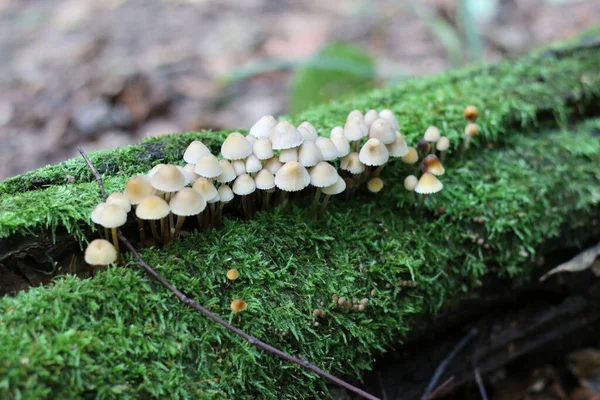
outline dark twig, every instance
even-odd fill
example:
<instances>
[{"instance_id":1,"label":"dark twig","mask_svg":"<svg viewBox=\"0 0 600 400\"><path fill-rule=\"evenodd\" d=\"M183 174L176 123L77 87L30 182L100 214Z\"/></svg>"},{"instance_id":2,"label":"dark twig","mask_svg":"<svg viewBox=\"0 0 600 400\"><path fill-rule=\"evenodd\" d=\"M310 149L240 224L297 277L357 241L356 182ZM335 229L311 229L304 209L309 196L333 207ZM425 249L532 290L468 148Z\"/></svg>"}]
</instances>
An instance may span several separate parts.
<instances>
[{"instance_id":1,"label":"dark twig","mask_svg":"<svg viewBox=\"0 0 600 400\"><path fill-rule=\"evenodd\" d=\"M102 178L93 165L87 155L84 151L80 146L76 146L79 152L82 156L90 169L95 178L97 182L102 195L103 201L105 201L107 197Z\"/></svg>"},{"instance_id":2,"label":"dark twig","mask_svg":"<svg viewBox=\"0 0 600 400\"><path fill-rule=\"evenodd\" d=\"M473 371L476 383L479 389L480 394L482 400L488 400L487 393L485 387L483 383L479 369L476 364L474 360L473 363Z\"/></svg>"},{"instance_id":3,"label":"dark twig","mask_svg":"<svg viewBox=\"0 0 600 400\"><path fill-rule=\"evenodd\" d=\"M427 399L441 377L449 363L453 360L456 356L469 341L478 334L478 330L476 328L472 328L469 332L454 348L442 361L438 366L435 372L424 393L421 398L421 400L425 400Z\"/></svg>"},{"instance_id":4,"label":"dark twig","mask_svg":"<svg viewBox=\"0 0 600 400\"><path fill-rule=\"evenodd\" d=\"M184 304L198 311L207 317L221 325L227 329L247 340L250 344L273 354L289 362L294 363L302 367L315 373L323 378L344 388L366 399L375 400L380 399L336 377L308 362L295 357L264 342L240 329L235 327L211 312L193 300L188 297L172 285L146 262L129 241L119 229L118 235L119 239L132 253L137 258L139 265L143 267L149 274L177 297ZM100 188L103 198L106 199L106 195L101 178L84 151L78 146L79 151L84 158L90 169L96 178Z\"/></svg>"},{"instance_id":5,"label":"dark twig","mask_svg":"<svg viewBox=\"0 0 600 400\"><path fill-rule=\"evenodd\" d=\"M454 376L452 376L449 378L440 385L432 392L427 396L426 400L430 400L433 399L447 388L454 380Z\"/></svg>"}]
</instances>

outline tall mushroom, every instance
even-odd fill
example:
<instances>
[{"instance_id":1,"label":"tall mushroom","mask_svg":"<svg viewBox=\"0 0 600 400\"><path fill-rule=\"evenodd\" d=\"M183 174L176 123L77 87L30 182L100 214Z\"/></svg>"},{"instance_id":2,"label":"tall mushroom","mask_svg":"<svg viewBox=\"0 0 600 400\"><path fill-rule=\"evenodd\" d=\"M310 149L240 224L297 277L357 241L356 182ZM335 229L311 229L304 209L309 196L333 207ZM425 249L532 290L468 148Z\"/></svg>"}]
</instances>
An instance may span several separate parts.
<instances>
[{"instance_id":1,"label":"tall mushroom","mask_svg":"<svg viewBox=\"0 0 600 400\"><path fill-rule=\"evenodd\" d=\"M117 205L113 204L106 204L99 216L100 224L106 228L111 229L112 235L112 241L117 253L117 262L119 265L121 261L119 249L119 241L117 233L117 229L125 224L127 220L127 212L121 207Z\"/></svg>"},{"instance_id":2,"label":"tall mushroom","mask_svg":"<svg viewBox=\"0 0 600 400\"><path fill-rule=\"evenodd\" d=\"M177 216L177 221L176 226L172 234L173 239L177 237L182 227L186 217L200 214L206 207L206 201L202 195L197 191L189 187L185 187L176 193L170 200L169 206L172 213Z\"/></svg>"}]
</instances>

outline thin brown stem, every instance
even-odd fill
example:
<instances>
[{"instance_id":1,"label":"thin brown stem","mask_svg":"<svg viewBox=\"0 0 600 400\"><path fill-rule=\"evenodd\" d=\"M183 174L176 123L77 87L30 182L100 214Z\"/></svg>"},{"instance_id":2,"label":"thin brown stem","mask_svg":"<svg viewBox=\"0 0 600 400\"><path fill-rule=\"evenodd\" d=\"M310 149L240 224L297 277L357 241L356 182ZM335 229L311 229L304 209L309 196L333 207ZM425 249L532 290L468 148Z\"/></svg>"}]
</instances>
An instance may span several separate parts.
<instances>
[{"instance_id":1,"label":"thin brown stem","mask_svg":"<svg viewBox=\"0 0 600 400\"><path fill-rule=\"evenodd\" d=\"M160 242L161 241L160 236L157 230L156 221L154 220L150 220L149 222L152 234L153 234L154 239L158 242Z\"/></svg>"},{"instance_id":2,"label":"thin brown stem","mask_svg":"<svg viewBox=\"0 0 600 400\"><path fill-rule=\"evenodd\" d=\"M178 216L177 221L177 223L174 231L172 237L174 239L177 237L181 229L186 218L185 216Z\"/></svg>"},{"instance_id":3,"label":"thin brown stem","mask_svg":"<svg viewBox=\"0 0 600 400\"><path fill-rule=\"evenodd\" d=\"M136 218L138 224L138 228L140 237L140 245L141 247L145 247L146 243L146 237L145 233L143 220L142 220L136 216L135 218Z\"/></svg>"},{"instance_id":4,"label":"thin brown stem","mask_svg":"<svg viewBox=\"0 0 600 400\"><path fill-rule=\"evenodd\" d=\"M80 146L76 146L79 152L84 159L86 163L90 169L98 184L101 194L103 201L105 201L107 197L102 178L93 165L87 155L84 151Z\"/></svg>"},{"instance_id":5,"label":"thin brown stem","mask_svg":"<svg viewBox=\"0 0 600 400\"><path fill-rule=\"evenodd\" d=\"M169 241L169 235L168 228L167 217L160 219L160 227L162 235L162 240L164 245L166 245Z\"/></svg>"},{"instance_id":6,"label":"thin brown stem","mask_svg":"<svg viewBox=\"0 0 600 400\"><path fill-rule=\"evenodd\" d=\"M381 173L387 164L387 163L380 166L376 169L375 170L372 174L372 176L376 177L381 175Z\"/></svg>"},{"instance_id":7,"label":"thin brown stem","mask_svg":"<svg viewBox=\"0 0 600 400\"><path fill-rule=\"evenodd\" d=\"M117 230L116 228L112 228L112 236L113 244L116 250L117 256L117 264L120 265L121 263L121 258L119 246L119 242L117 234Z\"/></svg>"}]
</instances>

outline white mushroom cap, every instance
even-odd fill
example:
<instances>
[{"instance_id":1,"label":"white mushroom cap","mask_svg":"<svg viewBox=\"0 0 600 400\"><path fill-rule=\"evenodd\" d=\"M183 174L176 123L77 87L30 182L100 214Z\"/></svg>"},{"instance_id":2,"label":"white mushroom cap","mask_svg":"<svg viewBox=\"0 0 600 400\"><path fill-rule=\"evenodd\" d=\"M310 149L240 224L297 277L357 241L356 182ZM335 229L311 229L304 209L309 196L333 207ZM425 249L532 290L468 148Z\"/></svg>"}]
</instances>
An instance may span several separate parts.
<instances>
[{"instance_id":1,"label":"white mushroom cap","mask_svg":"<svg viewBox=\"0 0 600 400\"><path fill-rule=\"evenodd\" d=\"M321 152L325 161L333 160L339 157L339 152L333 141L331 139L324 137L318 137L315 143Z\"/></svg>"},{"instance_id":2,"label":"white mushroom cap","mask_svg":"<svg viewBox=\"0 0 600 400\"><path fill-rule=\"evenodd\" d=\"M169 203L170 209L174 215L183 216L190 216L200 214L206 207L206 201L202 195L197 191L189 187L185 187L176 193L171 199Z\"/></svg>"},{"instance_id":3,"label":"white mushroom cap","mask_svg":"<svg viewBox=\"0 0 600 400\"><path fill-rule=\"evenodd\" d=\"M242 175L242 174L246 173L246 164L244 160L235 160L231 162L232 166L233 167L236 174L236 176Z\"/></svg>"},{"instance_id":4,"label":"white mushroom cap","mask_svg":"<svg viewBox=\"0 0 600 400\"><path fill-rule=\"evenodd\" d=\"M224 184L219 187L218 192L219 201L223 203L227 203L233 200L234 196L234 194L231 188L227 185Z\"/></svg>"},{"instance_id":5,"label":"white mushroom cap","mask_svg":"<svg viewBox=\"0 0 600 400\"><path fill-rule=\"evenodd\" d=\"M395 141L390 144L386 146L389 152L391 157L401 157L407 154L409 150L405 140L404 136L397 131L395 134Z\"/></svg>"},{"instance_id":6,"label":"white mushroom cap","mask_svg":"<svg viewBox=\"0 0 600 400\"><path fill-rule=\"evenodd\" d=\"M344 128L340 126L335 126L331 131L330 136L331 140L332 138L339 135L344 136Z\"/></svg>"},{"instance_id":7,"label":"white mushroom cap","mask_svg":"<svg viewBox=\"0 0 600 400\"><path fill-rule=\"evenodd\" d=\"M444 151L448 150L450 144L449 139L449 138L445 136L441 136L437 142L436 143L436 149L439 151Z\"/></svg>"},{"instance_id":8,"label":"white mushroom cap","mask_svg":"<svg viewBox=\"0 0 600 400\"><path fill-rule=\"evenodd\" d=\"M324 161L321 161L315 166L311 168L309 172L310 178L310 182L313 186L323 188L335 184L339 176L336 169L330 164Z\"/></svg>"},{"instance_id":9,"label":"white mushroom cap","mask_svg":"<svg viewBox=\"0 0 600 400\"><path fill-rule=\"evenodd\" d=\"M131 204L128 199L123 193L115 192L108 196L106 200L106 204L114 204L120 207L127 213L131 210Z\"/></svg>"},{"instance_id":10,"label":"white mushroom cap","mask_svg":"<svg viewBox=\"0 0 600 400\"><path fill-rule=\"evenodd\" d=\"M252 154L246 159L246 172L250 174L250 173L254 173L260 171L262 168L262 164L261 162L256 155Z\"/></svg>"},{"instance_id":11,"label":"white mushroom cap","mask_svg":"<svg viewBox=\"0 0 600 400\"><path fill-rule=\"evenodd\" d=\"M165 165L160 168L152 175L151 180L152 185L155 189L160 190L164 192L175 192L181 189L187 184L186 179L182 172L176 166L172 165Z\"/></svg>"},{"instance_id":12,"label":"white mushroom cap","mask_svg":"<svg viewBox=\"0 0 600 400\"><path fill-rule=\"evenodd\" d=\"M164 166L167 164L159 163L151 168L151 169L147 174L148 177L151 178L152 178L153 175Z\"/></svg>"},{"instance_id":13,"label":"white mushroom cap","mask_svg":"<svg viewBox=\"0 0 600 400\"><path fill-rule=\"evenodd\" d=\"M370 127L375 120L380 118L380 116L376 110L372 109L365 114L364 119L365 124L369 127Z\"/></svg>"},{"instance_id":14,"label":"white mushroom cap","mask_svg":"<svg viewBox=\"0 0 600 400\"><path fill-rule=\"evenodd\" d=\"M322 193L326 194L327 195L336 195L342 192L346 189L346 183L344 179L342 177L338 176L338 178L336 182L332 185L321 189Z\"/></svg>"},{"instance_id":15,"label":"white mushroom cap","mask_svg":"<svg viewBox=\"0 0 600 400\"><path fill-rule=\"evenodd\" d=\"M233 181L237 176L237 175L234 168L230 162L226 160L219 160L219 163L222 169L221 175L217 176L216 180L221 183L225 183Z\"/></svg>"},{"instance_id":16,"label":"white mushroom cap","mask_svg":"<svg viewBox=\"0 0 600 400\"><path fill-rule=\"evenodd\" d=\"M117 259L117 253L116 249L112 243L106 240L102 239L94 239L86 248L84 256L85 262L91 265L108 265L115 262Z\"/></svg>"},{"instance_id":17,"label":"white mushroom cap","mask_svg":"<svg viewBox=\"0 0 600 400\"><path fill-rule=\"evenodd\" d=\"M246 174L241 174L243 175L238 176L234 182L232 188L233 193L237 195L243 196L248 195L252 193L256 190L256 185L254 179L250 175Z\"/></svg>"},{"instance_id":18,"label":"white mushroom cap","mask_svg":"<svg viewBox=\"0 0 600 400\"><path fill-rule=\"evenodd\" d=\"M268 169L272 174L276 174L279 169L284 165L280 162L278 156L275 156L271 158L265 163L264 168Z\"/></svg>"},{"instance_id":19,"label":"white mushroom cap","mask_svg":"<svg viewBox=\"0 0 600 400\"><path fill-rule=\"evenodd\" d=\"M256 188L262 190L267 190L271 189L275 187L274 176L268 169L262 169L255 177Z\"/></svg>"},{"instance_id":20,"label":"white mushroom cap","mask_svg":"<svg viewBox=\"0 0 600 400\"><path fill-rule=\"evenodd\" d=\"M316 128L311 124L307 121L303 121L298 127L298 129L301 133L304 139L304 141L315 141L318 136L318 134Z\"/></svg>"},{"instance_id":21,"label":"white mushroom cap","mask_svg":"<svg viewBox=\"0 0 600 400\"><path fill-rule=\"evenodd\" d=\"M106 228L116 228L122 226L126 223L127 219L127 212L123 208L118 205L114 204L107 204L102 210L99 215L100 225Z\"/></svg>"},{"instance_id":22,"label":"white mushroom cap","mask_svg":"<svg viewBox=\"0 0 600 400\"><path fill-rule=\"evenodd\" d=\"M400 130L400 127L398 122L394 114L391 110L387 109L385 109L379 112L379 118L386 120L390 125L393 131L395 132Z\"/></svg>"},{"instance_id":23,"label":"white mushroom cap","mask_svg":"<svg viewBox=\"0 0 600 400\"><path fill-rule=\"evenodd\" d=\"M410 191L414 191L416 186L417 186L418 181L417 177L413 175L408 175L404 180L404 186L406 190Z\"/></svg>"},{"instance_id":24,"label":"white mushroom cap","mask_svg":"<svg viewBox=\"0 0 600 400\"><path fill-rule=\"evenodd\" d=\"M370 128L368 137L378 139L384 144L388 144L393 143L396 137L389 122L381 118L374 121Z\"/></svg>"},{"instance_id":25,"label":"white mushroom cap","mask_svg":"<svg viewBox=\"0 0 600 400\"><path fill-rule=\"evenodd\" d=\"M200 141L196 140L190 143L184 153L183 159L187 163L196 164L200 157L206 155L211 154L210 149Z\"/></svg>"},{"instance_id":26,"label":"white mushroom cap","mask_svg":"<svg viewBox=\"0 0 600 400\"><path fill-rule=\"evenodd\" d=\"M257 138L254 136L248 134L248 135L245 136L246 140L252 145L256 142Z\"/></svg>"},{"instance_id":27,"label":"white mushroom cap","mask_svg":"<svg viewBox=\"0 0 600 400\"><path fill-rule=\"evenodd\" d=\"M435 175L426 172L422 175L417 184L414 190L416 193L423 194L430 194L438 192L442 190L443 185L438 179Z\"/></svg>"},{"instance_id":28,"label":"white mushroom cap","mask_svg":"<svg viewBox=\"0 0 600 400\"><path fill-rule=\"evenodd\" d=\"M277 124L276 120L273 116L269 115L265 115L258 120L249 130L249 134L257 138L266 137L270 137L272 133L273 129Z\"/></svg>"},{"instance_id":29,"label":"white mushroom cap","mask_svg":"<svg viewBox=\"0 0 600 400\"><path fill-rule=\"evenodd\" d=\"M389 159L389 153L386 147L380 140L374 138L368 140L363 146L360 151L359 155L359 159L363 164L371 166L379 166L385 164Z\"/></svg>"},{"instance_id":30,"label":"white mushroom cap","mask_svg":"<svg viewBox=\"0 0 600 400\"><path fill-rule=\"evenodd\" d=\"M348 120L352 118L358 118L362 119L364 118L363 114L360 110L354 109L356 110L353 110L348 114L347 119Z\"/></svg>"},{"instance_id":31,"label":"white mushroom cap","mask_svg":"<svg viewBox=\"0 0 600 400\"><path fill-rule=\"evenodd\" d=\"M413 147L409 147L408 150L407 154L401 157L402 162L406 163L407 164L413 164L417 162L418 160L418 154L417 150Z\"/></svg>"},{"instance_id":32,"label":"white mushroom cap","mask_svg":"<svg viewBox=\"0 0 600 400\"><path fill-rule=\"evenodd\" d=\"M298 161L305 167L310 167L316 165L318 162L323 161L323 156L321 152L316 143L312 142L305 142L298 148Z\"/></svg>"},{"instance_id":33,"label":"white mushroom cap","mask_svg":"<svg viewBox=\"0 0 600 400\"><path fill-rule=\"evenodd\" d=\"M290 148L292 149L287 149L281 150L279 157L279 161L283 163L294 161L298 161L298 150L295 148Z\"/></svg>"},{"instance_id":34,"label":"white mushroom cap","mask_svg":"<svg viewBox=\"0 0 600 400\"><path fill-rule=\"evenodd\" d=\"M126 195L131 204L135 205L140 203L143 199L149 196L154 194L155 190L151 183L150 177L141 175L143 176L134 176L129 178L127 182L123 193Z\"/></svg>"},{"instance_id":35,"label":"white mushroom cap","mask_svg":"<svg viewBox=\"0 0 600 400\"><path fill-rule=\"evenodd\" d=\"M190 179L188 183L192 183L201 176L199 176L199 175L194 172L195 166L195 164L186 164L183 168L188 175L186 178L187 181L188 177Z\"/></svg>"},{"instance_id":36,"label":"white mushroom cap","mask_svg":"<svg viewBox=\"0 0 600 400\"><path fill-rule=\"evenodd\" d=\"M425 140L429 142L437 142L441 136L438 128L434 126L429 126L425 132L424 137Z\"/></svg>"},{"instance_id":37,"label":"white mushroom cap","mask_svg":"<svg viewBox=\"0 0 600 400\"><path fill-rule=\"evenodd\" d=\"M347 156L343 157L340 164L340 168L349 172L354 175L362 173L365 169L365 165L361 162L359 158L359 154L355 152L350 152Z\"/></svg>"},{"instance_id":38,"label":"white mushroom cap","mask_svg":"<svg viewBox=\"0 0 600 400\"><path fill-rule=\"evenodd\" d=\"M136 208L136 216L143 220L158 220L168 216L170 212L170 208L166 201L160 197L155 195L145 198Z\"/></svg>"},{"instance_id":39,"label":"white mushroom cap","mask_svg":"<svg viewBox=\"0 0 600 400\"><path fill-rule=\"evenodd\" d=\"M207 202L217 196L217 190L211 180L201 177L193 184L192 188L200 193L204 198Z\"/></svg>"},{"instance_id":40,"label":"white mushroom cap","mask_svg":"<svg viewBox=\"0 0 600 400\"><path fill-rule=\"evenodd\" d=\"M202 177L209 178L215 178L219 176L223 171L223 169L216 157L211 154L200 158L195 166L194 172Z\"/></svg>"},{"instance_id":41,"label":"white mushroom cap","mask_svg":"<svg viewBox=\"0 0 600 400\"><path fill-rule=\"evenodd\" d=\"M196 174L192 171L191 173L186 170L185 167L177 166L176 166L183 175L185 179L186 185L194 181L197 174ZM188 165L192 165L194 164L190 164ZM195 169L195 164L194 167Z\"/></svg>"},{"instance_id":42,"label":"white mushroom cap","mask_svg":"<svg viewBox=\"0 0 600 400\"><path fill-rule=\"evenodd\" d=\"M354 117L347 120L344 127L344 134L349 141L354 141L362 139L365 135L362 126L362 122L363 124L362 118Z\"/></svg>"},{"instance_id":43,"label":"white mushroom cap","mask_svg":"<svg viewBox=\"0 0 600 400\"><path fill-rule=\"evenodd\" d=\"M252 144L247 140L245 136L238 132L233 132L226 138L221 147L221 153L224 159L233 160L243 159L249 156L252 152Z\"/></svg>"},{"instance_id":44,"label":"white mushroom cap","mask_svg":"<svg viewBox=\"0 0 600 400\"><path fill-rule=\"evenodd\" d=\"M220 196L217 190L217 194L212 199L208 200L207 199L207 203L212 204L219 202L220 202Z\"/></svg>"},{"instance_id":45,"label":"white mushroom cap","mask_svg":"<svg viewBox=\"0 0 600 400\"><path fill-rule=\"evenodd\" d=\"M91 217L92 222L97 223L95 224L100 224L100 215L102 211L103 211L107 204L105 202L101 202L92 210Z\"/></svg>"},{"instance_id":46,"label":"white mushroom cap","mask_svg":"<svg viewBox=\"0 0 600 400\"><path fill-rule=\"evenodd\" d=\"M292 192L302 190L310 184L310 176L307 170L298 162L290 162L285 164L279 169L275 175L275 183L278 188L285 191Z\"/></svg>"},{"instance_id":47,"label":"white mushroom cap","mask_svg":"<svg viewBox=\"0 0 600 400\"><path fill-rule=\"evenodd\" d=\"M266 137L262 137L257 139L253 145L253 153L257 156L259 160L263 160L271 158L273 155L273 151L272 144L270 138Z\"/></svg>"},{"instance_id":48,"label":"white mushroom cap","mask_svg":"<svg viewBox=\"0 0 600 400\"><path fill-rule=\"evenodd\" d=\"M331 136L331 140L335 146L338 152L338 157L343 157L350 153L350 144L346 137L342 135Z\"/></svg>"},{"instance_id":49,"label":"white mushroom cap","mask_svg":"<svg viewBox=\"0 0 600 400\"><path fill-rule=\"evenodd\" d=\"M302 135L290 122L286 121L281 121L276 125L274 129L271 137L272 145L274 150L282 150L297 147L301 145L304 139Z\"/></svg>"}]
</instances>

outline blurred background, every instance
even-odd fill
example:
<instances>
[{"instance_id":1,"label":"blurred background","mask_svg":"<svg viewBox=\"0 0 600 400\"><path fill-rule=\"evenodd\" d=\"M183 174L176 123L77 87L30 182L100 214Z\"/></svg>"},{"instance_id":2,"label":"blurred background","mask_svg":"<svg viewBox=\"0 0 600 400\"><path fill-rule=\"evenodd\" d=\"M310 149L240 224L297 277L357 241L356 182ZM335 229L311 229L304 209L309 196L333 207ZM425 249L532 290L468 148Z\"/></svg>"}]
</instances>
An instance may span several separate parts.
<instances>
[{"instance_id":1,"label":"blurred background","mask_svg":"<svg viewBox=\"0 0 600 400\"><path fill-rule=\"evenodd\" d=\"M375 86L392 85L408 77L433 73L472 63L486 63L521 54L537 46L573 35L600 22L600 0L339 0L333 1L225 0L0 0L0 179L76 156L75 145L82 144L86 150L103 149L138 142L146 137L209 128L249 128L262 114L292 114L318 102Z\"/></svg>"}]
</instances>

